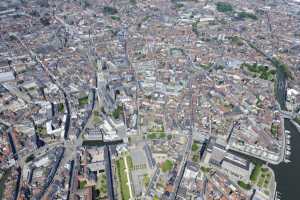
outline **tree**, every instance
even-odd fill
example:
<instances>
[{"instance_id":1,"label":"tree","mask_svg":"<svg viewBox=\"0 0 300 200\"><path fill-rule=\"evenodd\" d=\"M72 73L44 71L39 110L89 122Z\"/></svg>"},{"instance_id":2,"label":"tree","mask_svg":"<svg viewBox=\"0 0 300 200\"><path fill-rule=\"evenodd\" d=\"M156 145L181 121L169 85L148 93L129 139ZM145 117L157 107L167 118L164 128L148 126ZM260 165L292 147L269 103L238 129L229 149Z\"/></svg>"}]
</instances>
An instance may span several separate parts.
<instances>
[{"instance_id":1,"label":"tree","mask_svg":"<svg viewBox=\"0 0 300 200\"><path fill-rule=\"evenodd\" d=\"M233 10L233 8L231 4L224 2L218 2L216 3L217 9L219 12L224 12L224 13L228 12L232 12Z\"/></svg>"}]
</instances>

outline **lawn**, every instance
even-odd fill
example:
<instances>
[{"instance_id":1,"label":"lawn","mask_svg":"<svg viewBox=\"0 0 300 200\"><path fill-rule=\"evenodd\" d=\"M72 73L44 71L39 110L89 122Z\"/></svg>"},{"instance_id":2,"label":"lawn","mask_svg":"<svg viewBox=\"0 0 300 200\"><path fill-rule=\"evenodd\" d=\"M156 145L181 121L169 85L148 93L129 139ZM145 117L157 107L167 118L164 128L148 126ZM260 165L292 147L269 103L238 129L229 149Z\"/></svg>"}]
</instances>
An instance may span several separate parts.
<instances>
[{"instance_id":1,"label":"lawn","mask_svg":"<svg viewBox=\"0 0 300 200\"><path fill-rule=\"evenodd\" d=\"M64 111L64 104L63 103L59 103L58 106L58 111L61 113L65 112Z\"/></svg>"},{"instance_id":2,"label":"lawn","mask_svg":"<svg viewBox=\"0 0 300 200\"><path fill-rule=\"evenodd\" d=\"M166 160L166 161L162 163L161 168L164 173L166 172L170 172L168 171L172 170L173 166L173 162L170 160Z\"/></svg>"},{"instance_id":3,"label":"lawn","mask_svg":"<svg viewBox=\"0 0 300 200\"><path fill-rule=\"evenodd\" d=\"M255 167L252 172L250 176L250 180L253 182L257 182L256 181L261 171L262 165L260 164L255 164Z\"/></svg>"},{"instance_id":4,"label":"lawn","mask_svg":"<svg viewBox=\"0 0 300 200\"><path fill-rule=\"evenodd\" d=\"M277 126L279 125L274 125L276 124L272 123L271 128L271 132L273 136L277 136L279 127Z\"/></svg>"},{"instance_id":5,"label":"lawn","mask_svg":"<svg viewBox=\"0 0 300 200\"><path fill-rule=\"evenodd\" d=\"M264 176L260 176L259 180L257 184L258 187L262 187L265 179Z\"/></svg>"},{"instance_id":6,"label":"lawn","mask_svg":"<svg viewBox=\"0 0 300 200\"><path fill-rule=\"evenodd\" d=\"M270 182L271 176L271 174L267 168L262 168L261 171L261 176L259 180L258 185L260 187L268 188Z\"/></svg>"},{"instance_id":7,"label":"lawn","mask_svg":"<svg viewBox=\"0 0 300 200\"><path fill-rule=\"evenodd\" d=\"M82 106L88 104L89 100L88 96L78 99L79 105L80 106Z\"/></svg>"},{"instance_id":8,"label":"lawn","mask_svg":"<svg viewBox=\"0 0 300 200\"><path fill-rule=\"evenodd\" d=\"M164 139L166 136L167 135L163 132L150 132L147 134L147 138L152 140L155 139Z\"/></svg>"},{"instance_id":9,"label":"lawn","mask_svg":"<svg viewBox=\"0 0 300 200\"><path fill-rule=\"evenodd\" d=\"M128 184L128 182L125 170L125 163L123 158L120 158L120 159L116 161L116 164L118 177L121 193L122 200L128 200L130 197L129 189Z\"/></svg>"},{"instance_id":10,"label":"lawn","mask_svg":"<svg viewBox=\"0 0 300 200\"><path fill-rule=\"evenodd\" d=\"M83 181L79 181L79 189L83 189L87 183L87 181L85 180Z\"/></svg>"},{"instance_id":11,"label":"lawn","mask_svg":"<svg viewBox=\"0 0 300 200\"><path fill-rule=\"evenodd\" d=\"M195 152L199 150L199 145L198 144L194 142L192 146L192 151Z\"/></svg>"},{"instance_id":12,"label":"lawn","mask_svg":"<svg viewBox=\"0 0 300 200\"><path fill-rule=\"evenodd\" d=\"M106 197L107 195L107 178L105 174L106 173L102 173L98 175L97 180L98 178L97 185L97 189L98 189L100 193L98 197L98 199L102 199Z\"/></svg>"},{"instance_id":13,"label":"lawn","mask_svg":"<svg viewBox=\"0 0 300 200\"><path fill-rule=\"evenodd\" d=\"M193 155L192 157L192 161L195 162L199 162L199 155Z\"/></svg>"},{"instance_id":14,"label":"lawn","mask_svg":"<svg viewBox=\"0 0 300 200\"><path fill-rule=\"evenodd\" d=\"M129 154L127 157L126 155L127 163L130 171L131 170L133 169L133 163L132 158Z\"/></svg>"},{"instance_id":15,"label":"lawn","mask_svg":"<svg viewBox=\"0 0 300 200\"><path fill-rule=\"evenodd\" d=\"M250 190L251 189L251 185L242 181L238 181L238 185L242 188L246 190Z\"/></svg>"},{"instance_id":16,"label":"lawn","mask_svg":"<svg viewBox=\"0 0 300 200\"><path fill-rule=\"evenodd\" d=\"M210 172L211 168L201 166L203 167L200 168L202 172L203 171L205 173L206 173Z\"/></svg>"},{"instance_id":17,"label":"lawn","mask_svg":"<svg viewBox=\"0 0 300 200\"><path fill-rule=\"evenodd\" d=\"M120 21L120 17L118 16L112 15L114 16L111 16L112 21L113 20Z\"/></svg>"},{"instance_id":18,"label":"lawn","mask_svg":"<svg viewBox=\"0 0 300 200\"><path fill-rule=\"evenodd\" d=\"M210 69L212 66L212 64L210 63L206 64L201 64L198 66L206 70Z\"/></svg>"},{"instance_id":19,"label":"lawn","mask_svg":"<svg viewBox=\"0 0 300 200\"><path fill-rule=\"evenodd\" d=\"M94 111L93 114L93 120L94 124L101 124L103 122L101 117L100 116L98 111Z\"/></svg>"},{"instance_id":20,"label":"lawn","mask_svg":"<svg viewBox=\"0 0 300 200\"><path fill-rule=\"evenodd\" d=\"M254 169L251 174L250 179L251 180L253 184L255 184L259 187L261 188L268 189L269 183L270 185L271 173L268 168L263 168L261 164L256 164L255 168Z\"/></svg>"},{"instance_id":21,"label":"lawn","mask_svg":"<svg viewBox=\"0 0 300 200\"><path fill-rule=\"evenodd\" d=\"M149 131L150 132L163 133L164 133L164 127L162 124L161 126L155 127L150 128Z\"/></svg>"},{"instance_id":22,"label":"lawn","mask_svg":"<svg viewBox=\"0 0 300 200\"><path fill-rule=\"evenodd\" d=\"M150 182L150 179L148 175L146 173L143 178L143 182L145 187L148 187Z\"/></svg>"},{"instance_id":23,"label":"lawn","mask_svg":"<svg viewBox=\"0 0 300 200\"><path fill-rule=\"evenodd\" d=\"M38 135L42 135L46 134L46 128L45 127L37 126L36 131L36 132Z\"/></svg>"},{"instance_id":24,"label":"lawn","mask_svg":"<svg viewBox=\"0 0 300 200\"><path fill-rule=\"evenodd\" d=\"M159 200L159 197L156 195L154 195L153 200Z\"/></svg>"},{"instance_id":25,"label":"lawn","mask_svg":"<svg viewBox=\"0 0 300 200\"><path fill-rule=\"evenodd\" d=\"M120 115L123 111L123 107L119 105L112 113L113 118L115 119L119 119L120 117Z\"/></svg>"}]
</instances>

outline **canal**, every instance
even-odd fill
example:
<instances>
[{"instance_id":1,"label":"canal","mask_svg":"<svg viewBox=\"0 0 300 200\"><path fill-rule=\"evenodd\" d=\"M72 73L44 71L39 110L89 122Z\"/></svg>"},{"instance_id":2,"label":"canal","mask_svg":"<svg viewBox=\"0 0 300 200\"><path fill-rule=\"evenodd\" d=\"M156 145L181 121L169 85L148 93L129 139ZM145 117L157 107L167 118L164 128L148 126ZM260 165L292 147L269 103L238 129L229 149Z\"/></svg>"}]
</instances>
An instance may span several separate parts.
<instances>
[{"instance_id":1,"label":"canal","mask_svg":"<svg viewBox=\"0 0 300 200\"><path fill-rule=\"evenodd\" d=\"M289 160L292 162L288 163L283 162L280 164L271 166L275 173L276 180L277 184L277 191L279 192L279 196L281 200L296 200L300 199L300 190L298 184L297 184L300 179L300 155L296 152L300 152L300 134L297 130L295 126L287 119L284 120L285 130L290 131L291 137L290 142L291 150L291 154ZM282 110L286 110L286 80L288 77L284 67L280 66L276 63L275 63L277 67L277 71L276 78L277 79L275 87L276 89L276 97L279 104Z\"/></svg>"},{"instance_id":2,"label":"canal","mask_svg":"<svg viewBox=\"0 0 300 200\"><path fill-rule=\"evenodd\" d=\"M291 145L292 151L290 158L290 163L282 163L278 165L271 166L275 173L277 185L277 190L280 194L280 199L283 200L298 200L300 197L300 191L298 183L299 180L300 182L300 157L298 153L296 152L300 152L300 132L299 134L296 128L290 121L286 119L285 122L285 129L290 131L291 133Z\"/></svg>"}]
</instances>

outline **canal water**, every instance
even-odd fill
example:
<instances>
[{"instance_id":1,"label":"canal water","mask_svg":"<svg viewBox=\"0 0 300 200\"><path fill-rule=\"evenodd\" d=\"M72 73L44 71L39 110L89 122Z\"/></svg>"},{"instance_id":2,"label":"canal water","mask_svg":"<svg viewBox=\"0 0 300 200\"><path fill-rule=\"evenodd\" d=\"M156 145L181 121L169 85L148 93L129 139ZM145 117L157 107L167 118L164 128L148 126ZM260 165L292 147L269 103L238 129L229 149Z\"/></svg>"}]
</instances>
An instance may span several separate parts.
<instances>
[{"instance_id":1,"label":"canal water","mask_svg":"<svg viewBox=\"0 0 300 200\"><path fill-rule=\"evenodd\" d=\"M277 185L277 190L280 194L280 199L283 200L299 200L300 198L300 154L299 156L300 150L300 134L297 130L295 126L288 120L285 120L285 129L290 131L291 133L291 155L289 160L292 162L288 163L280 163L282 164L272 166L273 171L274 169Z\"/></svg>"},{"instance_id":2,"label":"canal water","mask_svg":"<svg viewBox=\"0 0 300 200\"><path fill-rule=\"evenodd\" d=\"M275 173L276 180L277 184L277 191L279 192L279 196L281 200L300 200L300 158L300 134L297 130L295 126L286 118L284 124L286 130L290 131L291 137L290 139L291 153L289 160L292 162L288 163L283 163L276 165L271 166ZM287 75L282 67L277 67L277 71L276 75L277 81L275 86L277 90L276 93L276 98L280 105L281 109L286 110L286 85Z\"/></svg>"}]
</instances>

